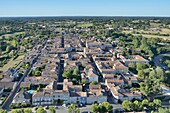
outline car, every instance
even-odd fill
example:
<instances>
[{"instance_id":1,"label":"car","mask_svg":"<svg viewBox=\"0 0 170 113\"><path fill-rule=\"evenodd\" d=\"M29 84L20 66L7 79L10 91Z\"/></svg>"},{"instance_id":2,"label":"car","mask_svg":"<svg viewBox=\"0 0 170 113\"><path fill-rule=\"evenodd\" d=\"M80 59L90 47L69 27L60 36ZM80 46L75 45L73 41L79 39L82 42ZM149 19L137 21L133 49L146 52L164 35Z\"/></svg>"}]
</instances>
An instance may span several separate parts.
<instances>
[{"instance_id":1,"label":"car","mask_svg":"<svg viewBox=\"0 0 170 113\"><path fill-rule=\"evenodd\" d=\"M61 105L64 107L67 107L67 105L65 104Z\"/></svg>"},{"instance_id":2,"label":"car","mask_svg":"<svg viewBox=\"0 0 170 113\"><path fill-rule=\"evenodd\" d=\"M45 109L49 109L49 106L45 106Z\"/></svg>"},{"instance_id":3,"label":"car","mask_svg":"<svg viewBox=\"0 0 170 113\"><path fill-rule=\"evenodd\" d=\"M58 109L58 106L55 106L55 109Z\"/></svg>"},{"instance_id":4,"label":"car","mask_svg":"<svg viewBox=\"0 0 170 113\"><path fill-rule=\"evenodd\" d=\"M82 104L78 104L79 107L82 107L84 105Z\"/></svg>"},{"instance_id":5,"label":"car","mask_svg":"<svg viewBox=\"0 0 170 113\"><path fill-rule=\"evenodd\" d=\"M36 107L34 107L33 110L35 111L39 108Z\"/></svg>"}]
</instances>

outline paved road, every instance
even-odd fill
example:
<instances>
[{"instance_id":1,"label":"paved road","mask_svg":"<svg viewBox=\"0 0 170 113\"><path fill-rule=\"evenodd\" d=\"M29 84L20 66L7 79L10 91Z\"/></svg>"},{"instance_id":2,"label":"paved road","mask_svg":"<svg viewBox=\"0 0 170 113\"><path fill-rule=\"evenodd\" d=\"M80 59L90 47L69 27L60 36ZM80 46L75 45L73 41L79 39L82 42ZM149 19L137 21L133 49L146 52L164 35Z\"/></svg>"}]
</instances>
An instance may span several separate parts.
<instances>
[{"instance_id":1,"label":"paved road","mask_svg":"<svg viewBox=\"0 0 170 113\"><path fill-rule=\"evenodd\" d=\"M161 54L155 57L153 61L154 61L156 67L157 66L158 66L165 70L166 70L170 69L166 66L162 64L161 65L160 59L164 56L169 56L170 54L170 52L163 54Z\"/></svg>"},{"instance_id":2,"label":"paved road","mask_svg":"<svg viewBox=\"0 0 170 113\"><path fill-rule=\"evenodd\" d=\"M81 107L80 110L81 113L86 112L90 112L91 110L91 105L87 105L86 107ZM57 109L56 108L56 113L67 113L68 112L68 108L59 107L61 108ZM113 110L118 109L122 109L122 105L118 104L112 104L113 108Z\"/></svg>"},{"instance_id":3,"label":"paved road","mask_svg":"<svg viewBox=\"0 0 170 113\"><path fill-rule=\"evenodd\" d=\"M34 63L36 63L36 62L38 58L41 54L41 52L35 56L33 61L32 61L30 66L29 67L25 72L23 76L22 76L20 80L17 84L13 89L8 97L4 103L3 102L2 109L3 109L7 110L8 112L10 108L10 104L11 104L16 93L19 91L21 82L23 81L26 76L27 76L31 69Z\"/></svg>"},{"instance_id":4,"label":"paved road","mask_svg":"<svg viewBox=\"0 0 170 113\"><path fill-rule=\"evenodd\" d=\"M21 82L23 81L26 76L27 76L33 65L36 61L40 54L38 54L34 59L32 63L28 69L26 71L20 80L17 84L16 86L12 91L2 106L2 108L8 111L9 109L10 104L11 104L16 93L19 91Z\"/></svg>"}]
</instances>

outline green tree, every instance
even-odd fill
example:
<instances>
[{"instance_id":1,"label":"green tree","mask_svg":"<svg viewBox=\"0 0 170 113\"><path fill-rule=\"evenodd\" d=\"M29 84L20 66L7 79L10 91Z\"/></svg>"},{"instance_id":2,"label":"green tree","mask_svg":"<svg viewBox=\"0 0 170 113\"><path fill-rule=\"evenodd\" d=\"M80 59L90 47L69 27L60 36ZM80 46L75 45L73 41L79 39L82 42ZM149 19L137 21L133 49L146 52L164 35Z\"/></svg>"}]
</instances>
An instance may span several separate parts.
<instances>
[{"instance_id":1,"label":"green tree","mask_svg":"<svg viewBox=\"0 0 170 113\"><path fill-rule=\"evenodd\" d=\"M89 84L92 85L97 85L99 83L97 81L93 81Z\"/></svg>"},{"instance_id":2,"label":"green tree","mask_svg":"<svg viewBox=\"0 0 170 113\"><path fill-rule=\"evenodd\" d=\"M71 104L68 109L68 113L80 113L80 110L77 105L73 104Z\"/></svg>"},{"instance_id":3,"label":"green tree","mask_svg":"<svg viewBox=\"0 0 170 113\"><path fill-rule=\"evenodd\" d=\"M157 113L170 113L170 107L166 107L168 108L160 108L159 107L158 112L154 112Z\"/></svg>"},{"instance_id":4,"label":"green tree","mask_svg":"<svg viewBox=\"0 0 170 113\"><path fill-rule=\"evenodd\" d=\"M140 85L140 90L143 95L148 96L148 95L150 92L150 88L148 84L144 82L141 82Z\"/></svg>"},{"instance_id":5,"label":"green tree","mask_svg":"<svg viewBox=\"0 0 170 113\"><path fill-rule=\"evenodd\" d=\"M61 75L65 78L71 78L72 76L73 71L72 68L68 67L70 68L66 68L68 69Z\"/></svg>"},{"instance_id":6,"label":"green tree","mask_svg":"<svg viewBox=\"0 0 170 113\"><path fill-rule=\"evenodd\" d=\"M145 100L142 100L142 106L147 108L149 105L149 101L147 99L143 99Z\"/></svg>"},{"instance_id":7,"label":"green tree","mask_svg":"<svg viewBox=\"0 0 170 113\"><path fill-rule=\"evenodd\" d=\"M140 79L144 79L145 78L145 74L143 70L139 70L138 72L138 76Z\"/></svg>"},{"instance_id":8,"label":"green tree","mask_svg":"<svg viewBox=\"0 0 170 113\"><path fill-rule=\"evenodd\" d=\"M79 74L79 70L75 68L73 72L73 75L76 76Z\"/></svg>"},{"instance_id":9,"label":"green tree","mask_svg":"<svg viewBox=\"0 0 170 113\"><path fill-rule=\"evenodd\" d=\"M162 104L161 100L157 99L154 99L153 103L154 103L155 108L157 108L157 109L162 106Z\"/></svg>"},{"instance_id":10,"label":"green tree","mask_svg":"<svg viewBox=\"0 0 170 113\"><path fill-rule=\"evenodd\" d=\"M136 64L137 66L136 67L137 71L142 70L147 68L146 64L142 63L138 63Z\"/></svg>"},{"instance_id":11,"label":"green tree","mask_svg":"<svg viewBox=\"0 0 170 113\"><path fill-rule=\"evenodd\" d=\"M132 103L130 101L126 100L124 102L123 100L122 107L126 110L131 111L132 109Z\"/></svg>"},{"instance_id":12,"label":"green tree","mask_svg":"<svg viewBox=\"0 0 170 113\"><path fill-rule=\"evenodd\" d=\"M39 107L36 111L36 113L48 113L42 108L44 107Z\"/></svg>"},{"instance_id":13,"label":"green tree","mask_svg":"<svg viewBox=\"0 0 170 113\"><path fill-rule=\"evenodd\" d=\"M24 111L24 113L33 113L31 108L25 108Z\"/></svg>"},{"instance_id":14,"label":"green tree","mask_svg":"<svg viewBox=\"0 0 170 113\"><path fill-rule=\"evenodd\" d=\"M105 112L112 113L113 109L112 105L111 104L107 102L103 102L100 106L100 113L104 112L107 113Z\"/></svg>"},{"instance_id":15,"label":"green tree","mask_svg":"<svg viewBox=\"0 0 170 113\"><path fill-rule=\"evenodd\" d=\"M137 100L135 100L132 104L132 109L135 111L140 111L142 107L141 105L140 107L141 103Z\"/></svg>"},{"instance_id":16,"label":"green tree","mask_svg":"<svg viewBox=\"0 0 170 113\"><path fill-rule=\"evenodd\" d=\"M56 113L54 106L49 106L50 113Z\"/></svg>"},{"instance_id":17,"label":"green tree","mask_svg":"<svg viewBox=\"0 0 170 113\"><path fill-rule=\"evenodd\" d=\"M37 69L36 68L33 72L33 75L36 76L40 76L41 74L41 72Z\"/></svg>"},{"instance_id":18,"label":"green tree","mask_svg":"<svg viewBox=\"0 0 170 113\"><path fill-rule=\"evenodd\" d=\"M22 113L20 109L14 109L9 113Z\"/></svg>"},{"instance_id":19,"label":"green tree","mask_svg":"<svg viewBox=\"0 0 170 113\"><path fill-rule=\"evenodd\" d=\"M6 51L7 53L11 51L13 47L9 45L9 46L6 47Z\"/></svg>"},{"instance_id":20,"label":"green tree","mask_svg":"<svg viewBox=\"0 0 170 113\"><path fill-rule=\"evenodd\" d=\"M69 78L70 78L72 74L69 72L67 71L62 74L63 77L68 79Z\"/></svg>"},{"instance_id":21,"label":"green tree","mask_svg":"<svg viewBox=\"0 0 170 113\"><path fill-rule=\"evenodd\" d=\"M94 113L98 113L99 112L99 108L97 104L92 104L92 112Z\"/></svg>"},{"instance_id":22,"label":"green tree","mask_svg":"<svg viewBox=\"0 0 170 113\"><path fill-rule=\"evenodd\" d=\"M2 109L0 109L0 113L7 113L7 111Z\"/></svg>"}]
</instances>

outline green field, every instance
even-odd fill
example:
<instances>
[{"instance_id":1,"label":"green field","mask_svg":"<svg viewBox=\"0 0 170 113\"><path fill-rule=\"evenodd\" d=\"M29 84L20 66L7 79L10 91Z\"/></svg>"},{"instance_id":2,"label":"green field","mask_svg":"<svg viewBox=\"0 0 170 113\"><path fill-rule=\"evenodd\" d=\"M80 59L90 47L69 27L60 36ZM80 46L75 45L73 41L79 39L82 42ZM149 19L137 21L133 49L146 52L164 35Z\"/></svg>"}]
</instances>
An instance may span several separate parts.
<instances>
[{"instance_id":1,"label":"green field","mask_svg":"<svg viewBox=\"0 0 170 113\"><path fill-rule=\"evenodd\" d=\"M143 37L150 38L159 38L167 40L170 40L170 36L161 36L153 35L141 34L132 34L135 35L139 35L137 36L142 35Z\"/></svg>"},{"instance_id":2,"label":"green field","mask_svg":"<svg viewBox=\"0 0 170 113\"><path fill-rule=\"evenodd\" d=\"M76 26L78 27L90 27L94 25L91 23L81 23Z\"/></svg>"},{"instance_id":3,"label":"green field","mask_svg":"<svg viewBox=\"0 0 170 113\"><path fill-rule=\"evenodd\" d=\"M3 66L2 71L4 72L8 70L8 68L13 67L15 67L24 57L24 55L20 55L22 56L18 56L15 60L11 59L7 64Z\"/></svg>"},{"instance_id":4,"label":"green field","mask_svg":"<svg viewBox=\"0 0 170 113\"><path fill-rule=\"evenodd\" d=\"M25 32L14 32L16 33L8 34L3 34L5 35L0 36L0 39L2 39L2 36L5 36L6 40L7 39L10 37L12 37L16 35L23 34Z\"/></svg>"}]
</instances>

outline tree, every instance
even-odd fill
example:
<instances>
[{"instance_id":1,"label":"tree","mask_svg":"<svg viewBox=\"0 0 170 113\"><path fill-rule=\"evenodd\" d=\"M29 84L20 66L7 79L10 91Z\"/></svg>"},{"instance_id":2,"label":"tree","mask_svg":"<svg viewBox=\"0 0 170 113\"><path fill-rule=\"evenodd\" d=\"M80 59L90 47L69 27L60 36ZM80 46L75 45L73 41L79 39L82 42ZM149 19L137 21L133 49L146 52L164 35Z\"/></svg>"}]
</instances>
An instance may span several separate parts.
<instances>
[{"instance_id":1,"label":"tree","mask_svg":"<svg viewBox=\"0 0 170 113\"><path fill-rule=\"evenodd\" d=\"M164 74L163 70L159 67L157 67L156 70L156 74L157 76L156 77L162 81L164 80Z\"/></svg>"},{"instance_id":2,"label":"tree","mask_svg":"<svg viewBox=\"0 0 170 113\"><path fill-rule=\"evenodd\" d=\"M7 113L7 111L2 109L0 109L0 113Z\"/></svg>"},{"instance_id":3,"label":"tree","mask_svg":"<svg viewBox=\"0 0 170 113\"><path fill-rule=\"evenodd\" d=\"M139 46L139 42L137 38L135 39L134 39L132 43L133 43L135 48L137 48Z\"/></svg>"},{"instance_id":4,"label":"tree","mask_svg":"<svg viewBox=\"0 0 170 113\"><path fill-rule=\"evenodd\" d=\"M128 66L130 70L134 73L136 73L136 65L133 63L129 63Z\"/></svg>"},{"instance_id":5,"label":"tree","mask_svg":"<svg viewBox=\"0 0 170 113\"><path fill-rule=\"evenodd\" d=\"M41 107L39 107L36 111L36 113L48 113Z\"/></svg>"},{"instance_id":6,"label":"tree","mask_svg":"<svg viewBox=\"0 0 170 113\"><path fill-rule=\"evenodd\" d=\"M92 112L94 113L98 113L99 112L99 108L97 104L92 104Z\"/></svg>"},{"instance_id":7,"label":"tree","mask_svg":"<svg viewBox=\"0 0 170 113\"><path fill-rule=\"evenodd\" d=\"M126 100L124 102L123 100L122 107L126 110L131 111L132 110L131 105L132 107L132 103L130 101Z\"/></svg>"},{"instance_id":8,"label":"tree","mask_svg":"<svg viewBox=\"0 0 170 113\"><path fill-rule=\"evenodd\" d=\"M24 111L24 113L33 113L31 108L25 108Z\"/></svg>"},{"instance_id":9,"label":"tree","mask_svg":"<svg viewBox=\"0 0 170 113\"><path fill-rule=\"evenodd\" d=\"M79 74L79 70L75 68L73 72L73 75L76 76Z\"/></svg>"},{"instance_id":10,"label":"tree","mask_svg":"<svg viewBox=\"0 0 170 113\"><path fill-rule=\"evenodd\" d=\"M34 69L36 70L33 70L33 75L36 76L40 76L41 74L41 73L38 69Z\"/></svg>"},{"instance_id":11,"label":"tree","mask_svg":"<svg viewBox=\"0 0 170 113\"><path fill-rule=\"evenodd\" d=\"M20 109L14 109L9 113L22 113Z\"/></svg>"},{"instance_id":12,"label":"tree","mask_svg":"<svg viewBox=\"0 0 170 113\"><path fill-rule=\"evenodd\" d=\"M61 75L65 78L71 78L72 76L72 72L73 72L72 68L68 67L70 68L66 68L68 69Z\"/></svg>"},{"instance_id":13,"label":"tree","mask_svg":"<svg viewBox=\"0 0 170 113\"><path fill-rule=\"evenodd\" d=\"M97 81L93 81L89 84L92 85L97 85L99 83Z\"/></svg>"},{"instance_id":14,"label":"tree","mask_svg":"<svg viewBox=\"0 0 170 113\"><path fill-rule=\"evenodd\" d=\"M77 105L73 104L71 104L68 109L68 112L71 113L80 113L80 110Z\"/></svg>"},{"instance_id":15,"label":"tree","mask_svg":"<svg viewBox=\"0 0 170 113\"><path fill-rule=\"evenodd\" d=\"M67 71L62 74L63 77L68 79L69 78L70 78L72 74L69 72Z\"/></svg>"},{"instance_id":16,"label":"tree","mask_svg":"<svg viewBox=\"0 0 170 113\"><path fill-rule=\"evenodd\" d=\"M139 70L138 72L138 76L140 79L144 79L145 78L145 74L143 70Z\"/></svg>"},{"instance_id":17,"label":"tree","mask_svg":"<svg viewBox=\"0 0 170 113\"><path fill-rule=\"evenodd\" d=\"M150 89L148 85L149 84L144 83L146 82L141 82L140 85L140 90L143 95L148 96L149 92L150 94Z\"/></svg>"},{"instance_id":18,"label":"tree","mask_svg":"<svg viewBox=\"0 0 170 113\"><path fill-rule=\"evenodd\" d=\"M9 45L9 46L6 47L6 51L7 53L11 51L13 47Z\"/></svg>"},{"instance_id":19,"label":"tree","mask_svg":"<svg viewBox=\"0 0 170 113\"><path fill-rule=\"evenodd\" d=\"M170 113L170 107L166 107L168 108L160 108L159 107L158 112L154 112L157 113Z\"/></svg>"},{"instance_id":20,"label":"tree","mask_svg":"<svg viewBox=\"0 0 170 113\"><path fill-rule=\"evenodd\" d=\"M111 113L113 110L113 108L111 104L107 102L103 102L100 106L101 110L100 108L101 113L104 112L106 112Z\"/></svg>"},{"instance_id":21,"label":"tree","mask_svg":"<svg viewBox=\"0 0 170 113\"><path fill-rule=\"evenodd\" d=\"M145 69L147 67L146 64L140 63L135 64L137 65L137 71Z\"/></svg>"},{"instance_id":22,"label":"tree","mask_svg":"<svg viewBox=\"0 0 170 113\"><path fill-rule=\"evenodd\" d=\"M157 99L154 99L153 103L154 103L155 108L157 108L157 109L162 106L162 104L161 100Z\"/></svg>"},{"instance_id":23,"label":"tree","mask_svg":"<svg viewBox=\"0 0 170 113\"><path fill-rule=\"evenodd\" d=\"M54 106L49 106L50 113L56 113Z\"/></svg>"},{"instance_id":24,"label":"tree","mask_svg":"<svg viewBox=\"0 0 170 113\"><path fill-rule=\"evenodd\" d=\"M149 101L146 99L145 98L142 102L142 106L144 107L148 107L149 105Z\"/></svg>"},{"instance_id":25,"label":"tree","mask_svg":"<svg viewBox=\"0 0 170 113\"><path fill-rule=\"evenodd\" d=\"M137 100L135 100L132 104L132 109L135 111L141 110L142 106L139 106L142 104Z\"/></svg>"}]
</instances>

